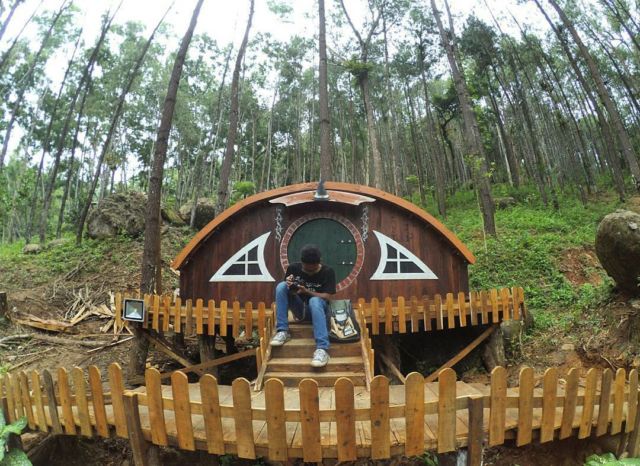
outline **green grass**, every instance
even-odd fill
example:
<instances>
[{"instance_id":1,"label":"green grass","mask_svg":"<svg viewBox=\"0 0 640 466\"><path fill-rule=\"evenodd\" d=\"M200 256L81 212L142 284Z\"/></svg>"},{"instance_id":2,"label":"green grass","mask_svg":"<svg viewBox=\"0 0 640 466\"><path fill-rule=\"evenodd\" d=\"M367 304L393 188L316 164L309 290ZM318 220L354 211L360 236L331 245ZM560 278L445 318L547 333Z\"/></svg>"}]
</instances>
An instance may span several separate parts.
<instances>
[{"instance_id":1,"label":"green grass","mask_svg":"<svg viewBox=\"0 0 640 466\"><path fill-rule=\"evenodd\" d=\"M574 286L565 277L560 269L563 253L566 249L585 246L593 247L597 226L604 216L621 206L609 196L602 196L601 200L594 200L586 208L574 197L561 197L561 208L557 211L540 203L535 192L528 187L518 191L497 187L498 195L511 195L519 203L513 207L496 211L497 238L487 237L483 234L481 217L475 197L475 193L471 191L460 191L448 200L448 217L441 220L469 247L476 257L476 263L469 268L471 289L484 289L517 286L524 287L527 305L536 318L536 329L543 330L552 326L567 329L571 327L583 310L600 304L609 294L612 281L605 279L602 285L594 286L589 284ZM434 212L433 206L427 206L428 210Z\"/></svg>"},{"instance_id":2,"label":"green grass","mask_svg":"<svg viewBox=\"0 0 640 466\"><path fill-rule=\"evenodd\" d=\"M102 264L106 260L126 262L126 255L121 252L130 249L131 241L137 241L123 237L119 237L106 240L96 240L86 239L78 246L75 242L75 237L69 236L63 238L65 243L54 247L47 247L38 254L27 255L21 252L24 245L22 241L10 244L0 244L0 283L8 287L14 284L38 286L59 278L77 268L81 267L85 274L98 273Z\"/></svg>"}]
</instances>

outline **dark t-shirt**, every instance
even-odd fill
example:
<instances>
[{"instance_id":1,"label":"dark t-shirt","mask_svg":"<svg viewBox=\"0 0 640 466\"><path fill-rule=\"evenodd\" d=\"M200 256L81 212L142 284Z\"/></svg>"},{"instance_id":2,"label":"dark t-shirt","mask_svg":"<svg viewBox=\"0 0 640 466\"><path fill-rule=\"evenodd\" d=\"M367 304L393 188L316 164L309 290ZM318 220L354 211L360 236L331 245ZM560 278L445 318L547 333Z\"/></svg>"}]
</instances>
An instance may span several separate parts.
<instances>
[{"instance_id":1,"label":"dark t-shirt","mask_svg":"<svg viewBox=\"0 0 640 466\"><path fill-rule=\"evenodd\" d=\"M316 292L332 294L336 294L336 282L335 273L333 269L327 265L322 264L321 270L312 275L305 273L300 262L290 264L288 267L285 274L285 278L293 274L293 282L298 284L312 291ZM308 299L309 295L302 295L303 299Z\"/></svg>"}]
</instances>

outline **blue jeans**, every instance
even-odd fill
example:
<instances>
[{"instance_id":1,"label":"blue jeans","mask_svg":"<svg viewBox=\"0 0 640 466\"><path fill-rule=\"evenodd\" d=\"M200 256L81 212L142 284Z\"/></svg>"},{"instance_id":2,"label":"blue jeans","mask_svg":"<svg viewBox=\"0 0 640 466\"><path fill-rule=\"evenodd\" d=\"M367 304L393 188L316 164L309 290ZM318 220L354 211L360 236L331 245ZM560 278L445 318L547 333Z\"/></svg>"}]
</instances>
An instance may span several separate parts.
<instances>
[{"instance_id":1,"label":"blue jeans","mask_svg":"<svg viewBox=\"0 0 640 466\"><path fill-rule=\"evenodd\" d=\"M289 326L288 321L288 308L298 315L302 315L304 308L304 301L299 295L289 292L286 282L280 282L276 287L275 295L276 307L276 331L288 331ZM307 304L307 308L311 315L314 336L316 343L316 348L321 349L328 349L330 345L328 334L326 319L326 312L328 305L327 301L318 297L311 297Z\"/></svg>"}]
</instances>

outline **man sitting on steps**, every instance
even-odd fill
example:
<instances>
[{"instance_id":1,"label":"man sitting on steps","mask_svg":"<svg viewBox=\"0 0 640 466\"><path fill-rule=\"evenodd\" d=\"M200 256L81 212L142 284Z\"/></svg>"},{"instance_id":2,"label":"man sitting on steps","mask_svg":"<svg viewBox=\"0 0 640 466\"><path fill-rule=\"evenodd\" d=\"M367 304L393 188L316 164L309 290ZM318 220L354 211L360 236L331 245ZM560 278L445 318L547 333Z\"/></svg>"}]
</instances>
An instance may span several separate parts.
<instances>
[{"instance_id":1,"label":"man sitting on steps","mask_svg":"<svg viewBox=\"0 0 640 466\"><path fill-rule=\"evenodd\" d=\"M288 309L291 309L298 320L309 320L308 313L312 322L316 348L311 361L311 367L325 367L329 360L328 350L330 345L326 320L326 315L329 297L336 292L336 282L334 269L321 263L321 252L315 245L306 245L300 250L300 261L289 265L285 273L285 281L279 283L276 287L275 293L276 309L276 333L271 341L271 346L281 346L291 339L288 321Z\"/></svg>"}]
</instances>

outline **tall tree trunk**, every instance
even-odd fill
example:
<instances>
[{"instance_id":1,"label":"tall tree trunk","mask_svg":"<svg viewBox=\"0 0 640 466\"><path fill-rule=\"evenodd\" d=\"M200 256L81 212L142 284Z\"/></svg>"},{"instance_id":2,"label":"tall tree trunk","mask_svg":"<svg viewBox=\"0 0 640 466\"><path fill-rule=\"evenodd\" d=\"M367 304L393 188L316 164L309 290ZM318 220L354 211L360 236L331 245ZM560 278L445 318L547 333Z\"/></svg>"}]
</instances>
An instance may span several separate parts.
<instances>
[{"instance_id":1,"label":"tall tree trunk","mask_svg":"<svg viewBox=\"0 0 640 466\"><path fill-rule=\"evenodd\" d=\"M52 127L57 115L58 106L61 102L61 96L66 84L66 82L72 67L82 34L79 32L73 52L60 84L46 130L42 148L42 152L34 186L34 191L31 200L31 206L37 206L40 189L41 179L45 156L50 150L50 142ZM32 234L32 228L35 217L36 208L32 208L29 213L27 223L25 235L26 241L29 242Z\"/></svg>"},{"instance_id":2,"label":"tall tree trunk","mask_svg":"<svg viewBox=\"0 0 640 466\"><path fill-rule=\"evenodd\" d=\"M0 72L2 72L7 61L22 35L26 28L31 22L37 12L44 2L44 0L40 0L40 2L36 8L35 8L30 16L24 24L18 33L14 38L10 46L4 51L0 60ZM5 93L6 89L3 89L3 94Z\"/></svg>"},{"instance_id":3,"label":"tall tree trunk","mask_svg":"<svg viewBox=\"0 0 640 466\"><path fill-rule=\"evenodd\" d=\"M358 72L356 76L361 90L367 123L368 136L373 172L373 186L380 189L384 189L384 178L382 158L380 152L373 111L370 95L368 69L368 56L371 40L377 28L381 18L385 2L382 2L381 8L374 17L369 28L366 38L363 38L353 23L344 4L344 0L340 0L341 6L346 18L356 37L360 46L360 59L362 67Z\"/></svg>"},{"instance_id":4,"label":"tall tree trunk","mask_svg":"<svg viewBox=\"0 0 640 466\"><path fill-rule=\"evenodd\" d=\"M511 137L504 124L503 118L498 104L492 91L489 91L489 98L494 114L495 114L498 127L504 146L508 168L513 186L517 188L520 187L520 173L518 161L514 152Z\"/></svg>"},{"instance_id":5,"label":"tall tree trunk","mask_svg":"<svg viewBox=\"0 0 640 466\"><path fill-rule=\"evenodd\" d=\"M239 84L241 67L247 45L253 17L255 0L250 0L250 9L244 36L240 47L238 53L233 73L231 89L231 102L229 120L229 127L227 137L227 143L221 169L217 195L218 195L216 211L217 215L227 207L229 199L229 183L235 152L235 145L238 128L239 112Z\"/></svg>"},{"instance_id":6,"label":"tall tree trunk","mask_svg":"<svg viewBox=\"0 0 640 466\"><path fill-rule=\"evenodd\" d=\"M217 147L220 131L222 124L223 113L222 98L230 61L233 45L229 44L225 60L225 65L220 85L218 91L217 105L216 106L218 113L215 136L213 141L212 150L212 158L209 173L209 180L208 185L211 189L210 193L215 192L213 188L215 179L214 175L217 157L215 155Z\"/></svg>"},{"instance_id":7,"label":"tall tree trunk","mask_svg":"<svg viewBox=\"0 0 640 466\"><path fill-rule=\"evenodd\" d=\"M151 294L159 291L159 283L156 282L161 254L160 247L160 219L162 185L164 166L179 84L188 49L196 26L199 13L204 0L198 0L192 15L189 26L183 38L173 66L164 103L161 119L156 138L152 169L149 184L147 209L145 221L145 229L140 288L142 294ZM135 326L135 343L130 354L129 369L130 376L137 376L144 373L149 345L149 341L143 336L143 329L139 326Z\"/></svg>"},{"instance_id":8,"label":"tall tree trunk","mask_svg":"<svg viewBox=\"0 0 640 466\"><path fill-rule=\"evenodd\" d=\"M640 166L635 152L618 110L608 90L605 85L599 70L592 56L583 42L573 24L564 11L555 0L548 0L560 17L564 25L570 33L576 44L580 53L588 68L596 86L596 90L611 120L614 131L619 142L624 156L631 173L634 179L636 189L640 192ZM535 0L539 7L540 7L538 0Z\"/></svg>"},{"instance_id":9,"label":"tall tree trunk","mask_svg":"<svg viewBox=\"0 0 640 466\"><path fill-rule=\"evenodd\" d=\"M371 154L371 159L373 163L373 186L379 189L385 189L383 166L375 124L375 121L370 96L368 73L366 70L360 75L358 80L360 85L365 110L370 150Z\"/></svg>"},{"instance_id":10,"label":"tall tree trunk","mask_svg":"<svg viewBox=\"0 0 640 466\"><path fill-rule=\"evenodd\" d=\"M24 76L20 80L20 86L15 100L12 106L12 115L8 126L5 135L2 148L0 152L0 171L2 170L7 152L14 123L22 105L26 91L30 84L37 64L44 50L48 43L55 26L65 10L70 6L69 0L66 0L57 12L40 44L40 47L32 59L28 69Z\"/></svg>"},{"instance_id":11,"label":"tall tree trunk","mask_svg":"<svg viewBox=\"0 0 640 466\"><path fill-rule=\"evenodd\" d=\"M11 8L5 20L0 28L0 41L4 35L5 32L7 27L11 20L18 6L22 3L24 3L24 0L15 0L11 7Z\"/></svg>"},{"instance_id":12,"label":"tall tree trunk","mask_svg":"<svg viewBox=\"0 0 640 466\"><path fill-rule=\"evenodd\" d=\"M593 93L592 87L584 75L562 33L548 15L538 0L534 0L537 6L554 32L573 70L580 85L588 98L586 100L596 114L598 119L603 136L606 142L604 145L604 152L608 159L615 187L621 200L625 197L624 179L622 169L615 150L615 144L609 123L598 102Z\"/></svg>"},{"instance_id":13,"label":"tall tree trunk","mask_svg":"<svg viewBox=\"0 0 640 466\"><path fill-rule=\"evenodd\" d=\"M465 143L470 159L471 170L474 181L475 188L478 194L485 232L496 237L495 208L490 188L487 164L477 121L471 103L466 83L457 62L455 50L450 37L454 35L454 30L445 31L434 0L431 0L432 9L449 62L463 118Z\"/></svg>"},{"instance_id":14,"label":"tall tree trunk","mask_svg":"<svg viewBox=\"0 0 640 466\"><path fill-rule=\"evenodd\" d=\"M76 119L76 123L74 135L72 141L71 153L69 157L66 181L59 211L58 220L56 230L56 238L60 239L61 235L62 227L66 205L74 172L75 154L78 142L78 136L81 124L81 119L83 114L87 96L91 87L91 83L89 83L85 90ZM88 133L88 126L84 131Z\"/></svg>"},{"instance_id":15,"label":"tall tree trunk","mask_svg":"<svg viewBox=\"0 0 640 466\"><path fill-rule=\"evenodd\" d=\"M332 179L332 158L331 135L331 128L329 106L327 68L326 36L325 7L324 0L318 0L319 14L319 96L320 140L320 177L323 181Z\"/></svg>"},{"instance_id":16,"label":"tall tree trunk","mask_svg":"<svg viewBox=\"0 0 640 466\"><path fill-rule=\"evenodd\" d=\"M86 220L100 175L103 163L110 146L125 104L125 99L134 83L149 48L158 29L163 22L166 16L174 4L171 4L150 35L135 63L127 81L119 96L117 105L111 119L110 124L95 171L92 183L91 183L87 197L87 201L82 211L77 227L76 242L81 244L84 227Z\"/></svg>"}]
</instances>

